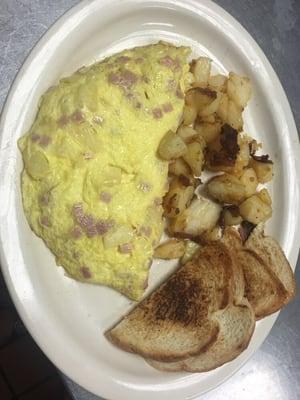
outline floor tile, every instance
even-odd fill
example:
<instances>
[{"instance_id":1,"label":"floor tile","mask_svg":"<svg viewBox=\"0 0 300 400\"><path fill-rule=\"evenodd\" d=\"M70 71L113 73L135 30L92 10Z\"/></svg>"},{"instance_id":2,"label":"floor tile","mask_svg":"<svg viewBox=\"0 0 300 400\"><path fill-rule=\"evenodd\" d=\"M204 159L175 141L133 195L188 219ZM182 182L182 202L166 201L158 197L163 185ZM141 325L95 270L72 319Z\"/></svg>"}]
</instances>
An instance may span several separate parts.
<instances>
[{"instance_id":1,"label":"floor tile","mask_svg":"<svg viewBox=\"0 0 300 400\"><path fill-rule=\"evenodd\" d=\"M39 385L31 391L19 397L18 400L65 400L65 389L62 382L59 377L54 377Z\"/></svg>"}]
</instances>

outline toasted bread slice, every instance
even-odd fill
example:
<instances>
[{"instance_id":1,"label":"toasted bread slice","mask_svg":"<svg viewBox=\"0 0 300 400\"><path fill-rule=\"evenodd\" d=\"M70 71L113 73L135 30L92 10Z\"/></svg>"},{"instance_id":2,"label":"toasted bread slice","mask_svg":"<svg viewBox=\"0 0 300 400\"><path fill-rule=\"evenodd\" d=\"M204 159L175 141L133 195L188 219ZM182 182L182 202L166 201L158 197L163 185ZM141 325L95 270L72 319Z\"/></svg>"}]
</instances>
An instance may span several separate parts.
<instances>
[{"instance_id":1,"label":"toasted bread slice","mask_svg":"<svg viewBox=\"0 0 300 400\"><path fill-rule=\"evenodd\" d=\"M214 344L218 336L219 330L219 321L212 317L216 312L225 308L232 303L234 287L234 267L229 253L225 245L219 242L207 245L200 249L195 259L181 267L163 284L126 316L113 328L106 333L107 338L115 344L125 350L136 353L144 357L159 361L169 362L184 359L202 352Z\"/></svg>"},{"instance_id":2,"label":"toasted bread slice","mask_svg":"<svg viewBox=\"0 0 300 400\"><path fill-rule=\"evenodd\" d=\"M217 340L205 351L195 357L191 357L185 360L171 363L164 363L151 360L146 361L155 368L164 371L177 371L200 372L205 372L216 368L234 359L243 351L247 348L255 327L255 318L253 310L246 300L240 306L229 305L226 309L216 312L213 317L218 323L220 327L220 331Z\"/></svg>"}]
</instances>

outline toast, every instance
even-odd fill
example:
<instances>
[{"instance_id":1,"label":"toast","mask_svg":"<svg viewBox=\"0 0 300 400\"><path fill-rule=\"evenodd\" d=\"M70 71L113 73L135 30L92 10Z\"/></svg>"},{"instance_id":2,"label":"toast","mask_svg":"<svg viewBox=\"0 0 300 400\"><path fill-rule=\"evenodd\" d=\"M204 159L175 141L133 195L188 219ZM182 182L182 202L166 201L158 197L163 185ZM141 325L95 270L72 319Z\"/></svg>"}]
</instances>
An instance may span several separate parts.
<instances>
[{"instance_id":1,"label":"toast","mask_svg":"<svg viewBox=\"0 0 300 400\"><path fill-rule=\"evenodd\" d=\"M189 358L185 360L171 363L164 363L151 360L146 360L150 365L157 369L164 371L206 372L216 368L236 358L240 353L246 349L254 331L255 323L255 317L252 309L247 301L243 301L239 306L230 305L223 310L219 311L214 314L213 318L218 321L220 331L217 340L208 349L197 356Z\"/></svg>"},{"instance_id":2,"label":"toast","mask_svg":"<svg viewBox=\"0 0 300 400\"><path fill-rule=\"evenodd\" d=\"M165 362L171 362L185 359L199 354L210 348L216 341L219 335L220 327L220 320L214 315L232 304L237 292L244 290L237 287L238 283L235 280L235 266L227 248L222 242L215 242L207 245L200 249L195 259L182 266L164 283L125 317L114 327L106 333L106 337L112 342L124 350L136 353L148 359Z\"/></svg>"},{"instance_id":3,"label":"toast","mask_svg":"<svg viewBox=\"0 0 300 400\"><path fill-rule=\"evenodd\" d=\"M257 320L277 311L289 302L295 296L296 290L296 285L293 272L280 246L274 238L264 235L262 227L258 226L253 231L238 254L237 258L243 269L245 280L245 292L246 296L254 310Z\"/></svg>"}]
</instances>

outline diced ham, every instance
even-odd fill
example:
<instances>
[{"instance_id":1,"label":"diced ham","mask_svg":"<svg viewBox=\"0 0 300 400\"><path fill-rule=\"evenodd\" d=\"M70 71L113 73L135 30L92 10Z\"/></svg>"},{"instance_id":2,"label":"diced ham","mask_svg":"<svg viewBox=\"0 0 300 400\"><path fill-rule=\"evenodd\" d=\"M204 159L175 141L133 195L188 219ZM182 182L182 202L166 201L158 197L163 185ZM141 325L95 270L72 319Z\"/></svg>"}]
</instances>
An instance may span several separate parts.
<instances>
[{"instance_id":1,"label":"diced ham","mask_svg":"<svg viewBox=\"0 0 300 400\"><path fill-rule=\"evenodd\" d=\"M133 244L131 243L124 243L126 244L122 244L118 246L118 251L123 254L130 254L132 252L133 248Z\"/></svg>"},{"instance_id":2,"label":"diced ham","mask_svg":"<svg viewBox=\"0 0 300 400\"><path fill-rule=\"evenodd\" d=\"M51 137L47 136L48 135L44 135L42 136L41 136L39 141L39 145L44 148L48 146L51 142L52 141Z\"/></svg>"},{"instance_id":3,"label":"diced ham","mask_svg":"<svg viewBox=\"0 0 300 400\"><path fill-rule=\"evenodd\" d=\"M51 225L51 224L48 217L46 216L42 216L40 220L41 225L45 226L46 227L50 227Z\"/></svg>"},{"instance_id":4,"label":"diced ham","mask_svg":"<svg viewBox=\"0 0 300 400\"><path fill-rule=\"evenodd\" d=\"M111 193L102 191L100 194L100 199L101 201L106 203L110 203L112 199L112 197Z\"/></svg>"},{"instance_id":5,"label":"diced ham","mask_svg":"<svg viewBox=\"0 0 300 400\"><path fill-rule=\"evenodd\" d=\"M155 119L159 119L163 117L163 114L161 109L157 107L158 108L154 108L152 111L152 114Z\"/></svg>"},{"instance_id":6,"label":"diced ham","mask_svg":"<svg viewBox=\"0 0 300 400\"><path fill-rule=\"evenodd\" d=\"M70 119L69 118L67 115L62 115L57 122L59 126L59 127L63 128L64 127L68 124Z\"/></svg>"},{"instance_id":7,"label":"diced ham","mask_svg":"<svg viewBox=\"0 0 300 400\"><path fill-rule=\"evenodd\" d=\"M84 122L85 118L83 112L80 110L76 110L71 116L72 121L77 122L75 123L80 123Z\"/></svg>"},{"instance_id":8,"label":"diced ham","mask_svg":"<svg viewBox=\"0 0 300 400\"><path fill-rule=\"evenodd\" d=\"M174 71L176 71L180 69L180 62L177 58L175 59L167 55L160 59L159 62L160 64L165 66L173 70Z\"/></svg>"},{"instance_id":9,"label":"diced ham","mask_svg":"<svg viewBox=\"0 0 300 400\"><path fill-rule=\"evenodd\" d=\"M89 268L85 266L84 266L80 268L80 270L82 274L82 276L86 279L90 279L92 276L91 272Z\"/></svg>"},{"instance_id":10,"label":"diced ham","mask_svg":"<svg viewBox=\"0 0 300 400\"><path fill-rule=\"evenodd\" d=\"M112 220L98 220L96 223L97 234L102 235L106 233L114 226L115 222Z\"/></svg>"},{"instance_id":11,"label":"diced ham","mask_svg":"<svg viewBox=\"0 0 300 400\"><path fill-rule=\"evenodd\" d=\"M70 234L73 239L79 239L82 235L82 231L79 226L75 226L71 231Z\"/></svg>"},{"instance_id":12,"label":"diced ham","mask_svg":"<svg viewBox=\"0 0 300 400\"><path fill-rule=\"evenodd\" d=\"M176 81L173 79L169 80L168 79L167 85L167 89L168 91L172 91L176 89Z\"/></svg>"},{"instance_id":13,"label":"diced ham","mask_svg":"<svg viewBox=\"0 0 300 400\"><path fill-rule=\"evenodd\" d=\"M32 142L36 143L37 141L38 143L41 137L40 136L40 135L34 133L34 134L31 135L31 138Z\"/></svg>"},{"instance_id":14,"label":"diced ham","mask_svg":"<svg viewBox=\"0 0 300 400\"><path fill-rule=\"evenodd\" d=\"M50 197L50 193L48 192L44 193L44 194L40 196L39 201L41 205L45 206L49 204Z\"/></svg>"},{"instance_id":15,"label":"diced ham","mask_svg":"<svg viewBox=\"0 0 300 400\"><path fill-rule=\"evenodd\" d=\"M164 111L166 113L172 112L173 111L173 107L171 103L169 102L162 105L163 112Z\"/></svg>"},{"instance_id":16,"label":"diced ham","mask_svg":"<svg viewBox=\"0 0 300 400\"><path fill-rule=\"evenodd\" d=\"M78 223L82 223L81 222L84 216L83 203L77 203L73 205L72 212L75 219Z\"/></svg>"},{"instance_id":17,"label":"diced ham","mask_svg":"<svg viewBox=\"0 0 300 400\"><path fill-rule=\"evenodd\" d=\"M138 76L130 70L124 69L124 70L117 72L111 72L108 76L108 82L126 89L130 89L137 81L138 80Z\"/></svg>"}]
</instances>

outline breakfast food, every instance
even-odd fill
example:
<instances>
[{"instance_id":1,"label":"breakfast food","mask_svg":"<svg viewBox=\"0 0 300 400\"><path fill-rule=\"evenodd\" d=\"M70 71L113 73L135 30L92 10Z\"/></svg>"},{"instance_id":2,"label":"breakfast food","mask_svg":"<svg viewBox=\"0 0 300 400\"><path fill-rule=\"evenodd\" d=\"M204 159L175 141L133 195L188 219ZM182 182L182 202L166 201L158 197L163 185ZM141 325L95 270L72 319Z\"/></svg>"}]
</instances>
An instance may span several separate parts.
<instances>
[{"instance_id":1,"label":"breakfast food","mask_svg":"<svg viewBox=\"0 0 300 400\"><path fill-rule=\"evenodd\" d=\"M292 272L277 242L262 233L260 227L253 230L248 239L243 243L237 230L231 227L226 229L221 240L208 243L197 250L192 259L181 267L160 287L126 316L114 327L106 333L108 339L123 349L143 356L150 365L162 371L176 371L203 372L216 368L238 356L248 345L255 327L255 321L278 310L295 296L295 283ZM256 247L256 240L261 244Z\"/></svg>"},{"instance_id":2,"label":"breakfast food","mask_svg":"<svg viewBox=\"0 0 300 400\"><path fill-rule=\"evenodd\" d=\"M23 157L22 190L24 210L32 230L43 239L70 276L78 280L110 286L134 300L140 300L147 285L149 267L153 258L180 259L180 265L174 273L104 335L123 350L141 355L152 366L163 371L204 372L220 366L236 357L247 347L253 333L256 321L278 310L289 302L295 294L295 280L289 264L278 243L264 233L264 224L272 215L272 198L264 184L273 179L273 163L267 154L258 155L262 145L244 132L243 111L251 97L252 88L249 78L230 72L228 76L211 73L211 60L203 56L188 64L189 49L164 43L124 51L90 67L84 67L49 90L42 98L37 117L30 130L19 142ZM164 227L170 237L159 244Z\"/></svg>"},{"instance_id":3,"label":"breakfast food","mask_svg":"<svg viewBox=\"0 0 300 400\"><path fill-rule=\"evenodd\" d=\"M264 223L272 216L272 200L267 188L260 186L272 180L273 164L268 155L256 155L261 145L243 131L243 111L251 96L251 84L249 79L231 72L228 77L221 75L211 75L211 61L203 56L192 62L190 69L194 76L194 80L186 92L181 124L176 131L168 131L160 143L158 153L161 158L169 161L169 189L164 198L163 205L169 239L155 248L154 257L164 259L180 258L180 265L177 271L164 283L112 328L106 332L106 337L114 344L125 350L142 356L154 368L164 371L178 371L201 372L208 371L234 359L247 347L255 328L255 321L273 313L288 303L295 296L295 280L290 266L278 243L272 238L264 235ZM205 169L211 173L208 178L203 173Z\"/></svg>"},{"instance_id":4,"label":"breakfast food","mask_svg":"<svg viewBox=\"0 0 300 400\"><path fill-rule=\"evenodd\" d=\"M55 255L57 264L63 266L69 275L77 280L110 286L136 300L141 297L147 284L148 273L154 246L159 240L163 229L161 200L167 189L168 162L159 158L156 153L160 142L167 131L176 130L181 117L184 104L183 94L191 76L187 59L190 49L159 43L154 45L127 50L108 58L101 62L81 69L71 76L61 80L58 85L49 89L41 99L37 116L30 130L19 142L24 162L22 177L22 187L23 205L28 222L35 233L42 238Z\"/></svg>"},{"instance_id":5,"label":"breakfast food","mask_svg":"<svg viewBox=\"0 0 300 400\"><path fill-rule=\"evenodd\" d=\"M229 329L226 325L231 323L231 314L238 314L238 324L243 330L239 344L242 350L241 342L247 344L252 334L255 319L252 309L244 298L244 281L240 265L236 264L225 243L213 242L201 248L193 259L178 269L172 276L122 320L118 325L107 332L107 337L121 348L138 354L148 359L164 362L172 362L198 356L203 353L218 341L224 329Z\"/></svg>"}]
</instances>

